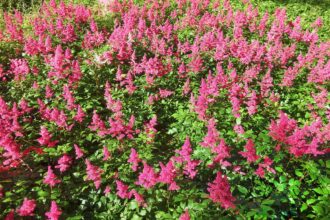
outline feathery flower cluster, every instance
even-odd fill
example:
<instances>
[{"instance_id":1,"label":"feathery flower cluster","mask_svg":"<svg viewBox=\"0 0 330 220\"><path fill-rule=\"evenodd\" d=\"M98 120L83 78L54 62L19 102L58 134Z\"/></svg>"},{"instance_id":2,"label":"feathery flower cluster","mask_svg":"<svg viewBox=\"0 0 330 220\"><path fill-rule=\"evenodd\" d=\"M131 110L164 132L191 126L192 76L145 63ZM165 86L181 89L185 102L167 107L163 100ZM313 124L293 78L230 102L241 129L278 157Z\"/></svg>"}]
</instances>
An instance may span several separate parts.
<instances>
[{"instance_id":1,"label":"feathery flower cluster","mask_svg":"<svg viewBox=\"0 0 330 220\"><path fill-rule=\"evenodd\" d=\"M147 189L151 188L156 184L158 179L158 175L155 173L154 169L150 166L144 161L143 162L143 166L144 164L143 171L139 174L138 179L138 181L136 181L136 184L144 187Z\"/></svg>"},{"instance_id":2,"label":"feathery flower cluster","mask_svg":"<svg viewBox=\"0 0 330 220\"><path fill-rule=\"evenodd\" d=\"M188 209L186 209L184 213L180 216L179 220L190 220L190 217Z\"/></svg>"},{"instance_id":3,"label":"feathery flower cluster","mask_svg":"<svg viewBox=\"0 0 330 220\"><path fill-rule=\"evenodd\" d=\"M36 201L33 199L29 200L31 199L24 198L23 204L21 206L18 210L19 211L17 211L20 216L33 216L33 213L36 207Z\"/></svg>"},{"instance_id":4,"label":"feathery flower cluster","mask_svg":"<svg viewBox=\"0 0 330 220\"><path fill-rule=\"evenodd\" d=\"M83 152L79 147L78 145L74 144L75 153L76 155L76 159L78 159L82 157L83 157L84 153Z\"/></svg>"},{"instance_id":5,"label":"feathery flower cluster","mask_svg":"<svg viewBox=\"0 0 330 220\"><path fill-rule=\"evenodd\" d=\"M117 192L116 194L121 198L123 199L128 198L130 198L131 197L129 192L128 190L128 186L124 184L124 183L119 180L116 180Z\"/></svg>"},{"instance_id":6,"label":"feathery flower cluster","mask_svg":"<svg viewBox=\"0 0 330 220\"><path fill-rule=\"evenodd\" d=\"M265 169L270 172L274 174L277 172L272 168L270 167L273 163L273 162L269 157L265 157L263 163L259 163L258 166L257 170L255 171L255 175L256 174L262 178L265 176L265 171L264 171Z\"/></svg>"},{"instance_id":7,"label":"feathery flower cluster","mask_svg":"<svg viewBox=\"0 0 330 220\"><path fill-rule=\"evenodd\" d=\"M26 60L24 59L12 59L11 62L11 66L10 64L11 69L11 73L14 74L14 79L17 80L23 80L26 75L29 74L30 71L29 66Z\"/></svg>"},{"instance_id":8,"label":"feathery flower cluster","mask_svg":"<svg viewBox=\"0 0 330 220\"><path fill-rule=\"evenodd\" d=\"M227 177L225 176L219 171L216 176L215 180L213 182L209 183L208 184L208 189L207 189L210 194L210 199L214 202L216 202L220 203L222 207L226 209L235 207L234 203L235 199L232 195L230 190L230 186Z\"/></svg>"},{"instance_id":9,"label":"feathery flower cluster","mask_svg":"<svg viewBox=\"0 0 330 220\"><path fill-rule=\"evenodd\" d=\"M161 171L160 172L158 178L158 182L164 183L169 185L168 189L171 190L179 190L180 188L174 180L176 176L177 171L172 161L171 160L165 165L160 162Z\"/></svg>"},{"instance_id":10,"label":"feathery flower cluster","mask_svg":"<svg viewBox=\"0 0 330 220\"><path fill-rule=\"evenodd\" d=\"M42 136L36 140L38 141L40 145L49 147L53 147L59 142L57 141L51 141L52 136L49 132L45 126L41 126L40 131L40 133L38 133Z\"/></svg>"},{"instance_id":11,"label":"feathery flower cluster","mask_svg":"<svg viewBox=\"0 0 330 220\"><path fill-rule=\"evenodd\" d=\"M238 153L240 154L245 158L246 158L249 163L256 162L259 158L260 157L256 154L256 150L255 150L253 141L250 139L249 139L246 144L244 148L245 148L246 151L244 152L242 151Z\"/></svg>"},{"instance_id":12,"label":"feathery flower cluster","mask_svg":"<svg viewBox=\"0 0 330 220\"><path fill-rule=\"evenodd\" d=\"M328 129L329 125L324 125L319 117L311 124L300 128L297 126L297 122L293 119L289 119L287 115L280 111L280 118L276 122L272 121L269 127L269 134L273 139L277 141L281 144L288 147L289 152L296 157L301 157L301 156L310 154L314 156L322 155L328 152L327 148L321 149L318 148L326 145L330 139L328 134L329 130Z\"/></svg>"},{"instance_id":13,"label":"feathery flower cluster","mask_svg":"<svg viewBox=\"0 0 330 220\"><path fill-rule=\"evenodd\" d=\"M138 165L140 161L141 163L141 161L137 152L134 148L131 148L131 152L129 158L127 162L132 163L132 169L133 171L137 171Z\"/></svg>"},{"instance_id":14,"label":"feathery flower cluster","mask_svg":"<svg viewBox=\"0 0 330 220\"><path fill-rule=\"evenodd\" d=\"M45 213L45 214L49 220L58 220L60 216L62 213L62 212L58 207L56 202L55 201L51 201L51 206L50 211Z\"/></svg>"},{"instance_id":15,"label":"feathery flower cluster","mask_svg":"<svg viewBox=\"0 0 330 220\"><path fill-rule=\"evenodd\" d=\"M188 175L192 180L197 174L197 167L200 163L200 161L198 160L192 160L191 157L192 150L190 141L189 137L186 137L186 139L181 149L182 150L176 150L176 154L177 153L181 156L173 158L178 162L184 164L184 174Z\"/></svg>"},{"instance_id":16,"label":"feathery flower cluster","mask_svg":"<svg viewBox=\"0 0 330 220\"><path fill-rule=\"evenodd\" d=\"M57 168L60 170L60 172L64 172L70 167L72 162L72 158L66 154L64 154L58 161L58 165L54 167Z\"/></svg>"},{"instance_id":17,"label":"feathery flower cluster","mask_svg":"<svg viewBox=\"0 0 330 220\"><path fill-rule=\"evenodd\" d=\"M54 187L57 184L61 182L61 180L57 179L57 177L54 173L51 167L52 166L48 166L48 170L46 176L44 178L43 183L46 184L50 185L50 187Z\"/></svg>"},{"instance_id":18,"label":"feathery flower cluster","mask_svg":"<svg viewBox=\"0 0 330 220\"><path fill-rule=\"evenodd\" d=\"M85 160L86 168L87 176L87 180L89 180L93 181L96 189L98 189L100 186L102 181L101 176L101 175L103 172L103 170L96 166L91 164L91 162L87 159Z\"/></svg>"}]
</instances>

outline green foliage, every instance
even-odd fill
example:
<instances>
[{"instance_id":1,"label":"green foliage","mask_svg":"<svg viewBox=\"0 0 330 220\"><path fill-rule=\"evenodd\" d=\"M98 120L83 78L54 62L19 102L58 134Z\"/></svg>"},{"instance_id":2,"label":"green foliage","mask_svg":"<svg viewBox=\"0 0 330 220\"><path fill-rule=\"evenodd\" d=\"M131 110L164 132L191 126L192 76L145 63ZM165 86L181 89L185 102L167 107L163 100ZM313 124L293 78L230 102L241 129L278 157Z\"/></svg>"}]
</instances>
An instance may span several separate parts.
<instances>
[{"instance_id":1,"label":"green foliage","mask_svg":"<svg viewBox=\"0 0 330 220\"><path fill-rule=\"evenodd\" d=\"M330 35L330 0L252 0L253 3L258 6L261 12L266 12L264 11L273 12L276 8L280 7L287 8L288 16L291 20L297 18L295 17L300 16L303 22L303 27L308 27L312 23L319 17L321 17L325 25L320 29L319 36L320 38L325 40L329 39Z\"/></svg>"}]
</instances>

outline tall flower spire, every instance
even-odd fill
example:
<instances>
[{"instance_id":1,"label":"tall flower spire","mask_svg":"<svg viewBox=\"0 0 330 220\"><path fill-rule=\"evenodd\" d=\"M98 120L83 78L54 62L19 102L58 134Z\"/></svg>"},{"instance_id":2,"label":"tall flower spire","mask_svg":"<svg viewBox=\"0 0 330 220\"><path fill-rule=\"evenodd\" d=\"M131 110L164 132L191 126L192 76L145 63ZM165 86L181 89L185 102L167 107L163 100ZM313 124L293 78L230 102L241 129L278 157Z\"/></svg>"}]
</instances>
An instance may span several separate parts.
<instances>
[{"instance_id":1,"label":"tall flower spire","mask_svg":"<svg viewBox=\"0 0 330 220\"><path fill-rule=\"evenodd\" d=\"M57 184L61 182L61 180L57 179L57 178L52 169L51 166L48 166L48 170L46 176L44 178L43 183L50 185L52 187L53 187Z\"/></svg>"}]
</instances>

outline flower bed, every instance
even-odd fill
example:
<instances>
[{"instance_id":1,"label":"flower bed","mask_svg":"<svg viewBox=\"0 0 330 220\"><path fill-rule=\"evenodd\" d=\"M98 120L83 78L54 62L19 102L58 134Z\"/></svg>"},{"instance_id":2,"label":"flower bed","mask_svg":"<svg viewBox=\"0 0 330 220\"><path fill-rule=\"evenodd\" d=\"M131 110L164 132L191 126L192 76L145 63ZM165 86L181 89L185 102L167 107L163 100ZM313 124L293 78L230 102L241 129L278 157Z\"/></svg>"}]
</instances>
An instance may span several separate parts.
<instances>
[{"instance_id":1,"label":"flower bed","mask_svg":"<svg viewBox=\"0 0 330 220\"><path fill-rule=\"evenodd\" d=\"M319 218L328 216L329 170L330 111L329 107L330 42L319 40L317 31L322 25L322 19L318 19L305 30L299 17L292 21L288 20L285 9L277 9L274 14L261 13L247 1L234 6L228 1L150 1L138 2L114 0L96 7L73 4L57 3L52 0L43 4L38 14L26 17L19 12L3 14L4 29L0 33L0 218L12 219L19 216L32 216L37 219L193 219L236 218L240 219L291 218Z\"/></svg>"}]
</instances>

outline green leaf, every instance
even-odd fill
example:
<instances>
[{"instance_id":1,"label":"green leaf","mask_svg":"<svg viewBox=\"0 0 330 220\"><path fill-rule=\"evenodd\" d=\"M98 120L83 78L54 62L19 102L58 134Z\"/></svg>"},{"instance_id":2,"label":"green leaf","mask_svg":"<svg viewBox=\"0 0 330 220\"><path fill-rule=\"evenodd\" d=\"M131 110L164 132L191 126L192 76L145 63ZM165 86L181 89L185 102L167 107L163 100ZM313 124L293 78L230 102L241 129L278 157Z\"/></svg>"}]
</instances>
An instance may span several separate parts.
<instances>
[{"instance_id":1,"label":"green leaf","mask_svg":"<svg viewBox=\"0 0 330 220\"><path fill-rule=\"evenodd\" d=\"M65 219L70 220L79 220L83 219L83 216L79 215L79 216L68 217Z\"/></svg>"},{"instance_id":2,"label":"green leaf","mask_svg":"<svg viewBox=\"0 0 330 220\"><path fill-rule=\"evenodd\" d=\"M295 170L295 174L299 177L303 177L304 176L302 172L298 170Z\"/></svg>"},{"instance_id":3,"label":"green leaf","mask_svg":"<svg viewBox=\"0 0 330 220\"><path fill-rule=\"evenodd\" d=\"M138 203L135 201L131 201L129 205L129 209L132 210L134 210L138 208Z\"/></svg>"},{"instance_id":4,"label":"green leaf","mask_svg":"<svg viewBox=\"0 0 330 220\"><path fill-rule=\"evenodd\" d=\"M327 160L326 163L326 167L329 168L330 168L330 160Z\"/></svg>"},{"instance_id":5,"label":"green leaf","mask_svg":"<svg viewBox=\"0 0 330 220\"><path fill-rule=\"evenodd\" d=\"M286 186L285 184L279 184L276 186L278 190L279 191L281 192L285 190Z\"/></svg>"},{"instance_id":6,"label":"green leaf","mask_svg":"<svg viewBox=\"0 0 330 220\"><path fill-rule=\"evenodd\" d=\"M12 199L10 198L4 198L6 199L2 200L3 203L7 203L12 201Z\"/></svg>"},{"instance_id":7,"label":"green leaf","mask_svg":"<svg viewBox=\"0 0 330 220\"><path fill-rule=\"evenodd\" d=\"M256 215L257 213L257 211L253 210L251 211L249 211L246 216L247 217L251 217Z\"/></svg>"},{"instance_id":8,"label":"green leaf","mask_svg":"<svg viewBox=\"0 0 330 220\"><path fill-rule=\"evenodd\" d=\"M275 170L279 172L283 172L283 168L281 166L277 166L276 165Z\"/></svg>"},{"instance_id":9,"label":"green leaf","mask_svg":"<svg viewBox=\"0 0 330 220\"><path fill-rule=\"evenodd\" d=\"M141 210L139 214L142 216L145 216L147 212L146 211L144 208L143 210Z\"/></svg>"},{"instance_id":10,"label":"green leaf","mask_svg":"<svg viewBox=\"0 0 330 220\"><path fill-rule=\"evenodd\" d=\"M265 205L261 205L262 212L264 212L269 213L267 212L274 210L270 207Z\"/></svg>"},{"instance_id":11,"label":"green leaf","mask_svg":"<svg viewBox=\"0 0 330 220\"><path fill-rule=\"evenodd\" d=\"M292 186L300 186L300 182L299 181L294 179L290 179L289 181L289 185Z\"/></svg>"},{"instance_id":12,"label":"green leaf","mask_svg":"<svg viewBox=\"0 0 330 220\"><path fill-rule=\"evenodd\" d=\"M131 219L134 220L141 220L142 218L136 214L135 213Z\"/></svg>"},{"instance_id":13,"label":"green leaf","mask_svg":"<svg viewBox=\"0 0 330 220\"><path fill-rule=\"evenodd\" d=\"M302 212L308 208L308 205L305 203L301 206L300 211Z\"/></svg>"},{"instance_id":14,"label":"green leaf","mask_svg":"<svg viewBox=\"0 0 330 220\"><path fill-rule=\"evenodd\" d=\"M312 206L313 209L317 215L322 215L324 212L322 206L321 206L315 205L317 206Z\"/></svg>"},{"instance_id":15,"label":"green leaf","mask_svg":"<svg viewBox=\"0 0 330 220\"><path fill-rule=\"evenodd\" d=\"M316 189L312 189L319 194L322 194L320 195L324 194L324 192L321 188L314 188Z\"/></svg>"},{"instance_id":16,"label":"green leaf","mask_svg":"<svg viewBox=\"0 0 330 220\"><path fill-rule=\"evenodd\" d=\"M237 187L240 192L244 194L247 194L248 192L247 188L243 187L245 186L238 185Z\"/></svg>"},{"instance_id":17,"label":"green leaf","mask_svg":"<svg viewBox=\"0 0 330 220\"><path fill-rule=\"evenodd\" d=\"M309 199L305 202L309 205L311 205L311 204L315 203L316 199Z\"/></svg>"},{"instance_id":18,"label":"green leaf","mask_svg":"<svg viewBox=\"0 0 330 220\"><path fill-rule=\"evenodd\" d=\"M41 190L37 192L38 196L41 197L46 197L50 194L46 191L43 191Z\"/></svg>"},{"instance_id":19,"label":"green leaf","mask_svg":"<svg viewBox=\"0 0 330 220\"><path fill-rule=\"evenodd\" d=\"M280 183L286 182L286 177L284 176L280 176L279 181L280 179Z\"/></svg>"},{"instance_id":20,"label":"green leaf","mask_svg":"<svg viewBox=\"0 0 330 220\"><path fill-rule=\"evenodd\" d=\"M265 205L270 205L274 204L275 200L267 199L269 200L266 200L262 201L262 204Z\"/></svg>"}]
</instances>

